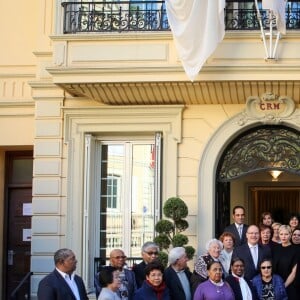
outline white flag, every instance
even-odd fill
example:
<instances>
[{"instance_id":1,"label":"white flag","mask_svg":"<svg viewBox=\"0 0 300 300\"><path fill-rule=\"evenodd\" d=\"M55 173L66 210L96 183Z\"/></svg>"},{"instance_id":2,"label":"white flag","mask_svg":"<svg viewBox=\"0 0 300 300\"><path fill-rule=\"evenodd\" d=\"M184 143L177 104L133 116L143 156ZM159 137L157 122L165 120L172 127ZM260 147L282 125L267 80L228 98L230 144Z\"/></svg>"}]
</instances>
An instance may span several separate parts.
<instances>
[{"instance_id":1,"label":"white flag","mask_svg":"<svg viewBox=\"0 0 300 300\"><path fill-rule=\"evenodd\" d=\"M276 21L277 29L280 33L285 34L286 32L286 23L285 14L286 0L262 0L262 8L271 10L274 14L276 18Z\"/></svg>"},{"instance_id":2,"label":"white flag","mask_svg":"<svg viewBox=\"0 0 300 300\"><path fill-rule=\"evenodd\" d=\"M224 38L225 30L224 16L225 0L166 0L166 8L168 17L168 21L173 34L174 41L180 58L187 76L193 81L205 62L214 51L219 43Z\"/></svg>"}]
</instances>

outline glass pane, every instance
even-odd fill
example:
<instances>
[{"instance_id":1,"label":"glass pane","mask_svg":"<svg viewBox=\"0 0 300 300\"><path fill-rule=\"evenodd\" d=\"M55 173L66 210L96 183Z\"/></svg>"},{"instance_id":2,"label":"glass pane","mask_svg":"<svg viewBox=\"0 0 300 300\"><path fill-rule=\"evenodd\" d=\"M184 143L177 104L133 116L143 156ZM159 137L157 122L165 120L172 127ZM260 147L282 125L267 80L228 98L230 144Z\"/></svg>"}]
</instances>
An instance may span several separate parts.
<instances>
[{"instance_id":1,"label":"glass pane","mask_svg":"<svg viewBox=\"0 0 300 300\"><path fill-rule=\"evenodd\" d=\"M140 256L141 247L144 242L153 240L154 236L154 169L155 165L154 160L154 145L133 145L132 158L132 229L131 246L132 256Z\"/></svg>"},{"instance_id":2,"label":"glass pane","mask_svg":"<svg viewBox=\"0 0 300 300\"><path fill-rule=\"evenodd\" d=\"M124 178L124 157L125 153L123 145L103 145L101 148L101 188L100 211L100 246L101 256L104 257L114 248L123 248L122 236L123 234L123 219L121 195L122 178Z\"/></svg>"},{"instance_id":3,"label":"glass pane","mask_svg":"<svg viewBox=\"0 0 300 300\"><path fill-rule=\"evenodd\" d=\"M107 257L112 249L119 248L123 249L128 256L140 256L141 246L146 241L153 240L154 234L154 176L155 172L154 151L154 145L149 143L147 144L136 144L127 142L123 144L110 144L101 146L101 185L100 208L100 257Z\"/></svg>"},{"instance_id":4,"label":"glass pane","mask_svg":"<svg viewBox=\"0 0 300 300\"><path fill-rule=\"evenodd\" d=\"M12 163L11 183L29 183L29 185L32 181L33 171L33 159L23 158L25 159L14 159Z\"/></svg>"}]
</instances>

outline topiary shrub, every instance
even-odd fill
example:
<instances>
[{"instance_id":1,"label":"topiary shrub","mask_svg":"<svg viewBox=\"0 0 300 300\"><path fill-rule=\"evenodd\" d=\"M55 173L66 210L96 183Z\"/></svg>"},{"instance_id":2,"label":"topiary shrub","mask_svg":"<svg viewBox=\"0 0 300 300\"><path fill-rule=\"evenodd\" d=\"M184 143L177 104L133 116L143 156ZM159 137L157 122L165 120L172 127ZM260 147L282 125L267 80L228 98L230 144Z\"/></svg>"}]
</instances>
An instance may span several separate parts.
<instances>
[{"instance_id":1,"label":"topiary shrub","mask_svg":"<svg viewBox=\"0 0 300 300\"><path fill-rule=\"evenodd\" d=\"M186 246L189 241L187 236L181 233L188 228L189 224L185 219L188 215L188 207L182 199L178 197L170 197L165 203L163 207L163 212L165 216L169 220L163 219L157 222L155 226L155 231L159 234L154 238L154 242L158 244L160 248L159 258L164 265L167 266L167 255L166 251L171 247L183 247L186 249L186 253L189 259L193 258L195 250L192 246Z\"/></svg>"}]
</instances>

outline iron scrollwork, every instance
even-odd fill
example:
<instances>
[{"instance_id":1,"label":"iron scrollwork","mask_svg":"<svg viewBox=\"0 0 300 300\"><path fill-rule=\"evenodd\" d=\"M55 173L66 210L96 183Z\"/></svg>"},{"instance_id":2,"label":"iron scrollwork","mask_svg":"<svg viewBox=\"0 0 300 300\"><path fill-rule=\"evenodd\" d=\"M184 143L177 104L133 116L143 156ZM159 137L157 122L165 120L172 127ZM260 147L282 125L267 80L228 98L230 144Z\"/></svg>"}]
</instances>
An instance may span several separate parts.
<instances>
[{"instance_id":1,"label":"iron scrollwork","mask_svg":"<svg viewBox=\"0 0 300 300\"><path fill-rule=\"evenodd\" d=\"M295 131L283 127L267 126L242 135L228 148L222 161L218 181L228 181L250 173L254 171L267 170L273 169L284 170L300 175L300 135Z\"/></svg>"}]
</instances>

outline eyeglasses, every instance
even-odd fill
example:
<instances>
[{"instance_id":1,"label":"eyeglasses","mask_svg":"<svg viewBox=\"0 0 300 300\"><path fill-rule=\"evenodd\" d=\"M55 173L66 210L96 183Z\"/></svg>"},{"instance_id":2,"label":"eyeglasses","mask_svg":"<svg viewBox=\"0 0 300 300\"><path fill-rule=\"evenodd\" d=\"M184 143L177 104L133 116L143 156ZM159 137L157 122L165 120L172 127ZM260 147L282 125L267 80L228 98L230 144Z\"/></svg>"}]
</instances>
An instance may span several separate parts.
<instances>
[{"instance_id":1,"label":"eyeglasses","mask_svg":"<svg viewBox=\"0 0 300 300\"><path fill-rule=\"evenodd\" d=\"M118 259L125 259L128 257L126 256L116 256L111 258Z\"/></svg>"},{"instance_id":2,"label":"eyeglasses","mask_svg":"<svg viewBox=\"0 0 300 300\"><path fill-rule=\"evenodd\" d=\"M158 252L144 252L146 253L150 256L154 255L158 255Z\"/></svg>"},{"instance_id":3,"label":"eyeglasses","mask_svg":"<svg viewBox=\"0 0 300 300\"><path fill-rule=\"evenodd\" d=\"M261 269L271 269L273 267L271 266L262 266Z\"/></svg>"}]
</instances>

